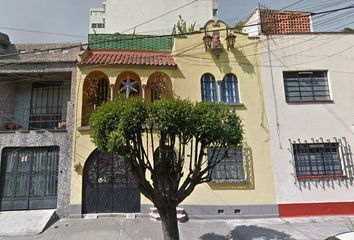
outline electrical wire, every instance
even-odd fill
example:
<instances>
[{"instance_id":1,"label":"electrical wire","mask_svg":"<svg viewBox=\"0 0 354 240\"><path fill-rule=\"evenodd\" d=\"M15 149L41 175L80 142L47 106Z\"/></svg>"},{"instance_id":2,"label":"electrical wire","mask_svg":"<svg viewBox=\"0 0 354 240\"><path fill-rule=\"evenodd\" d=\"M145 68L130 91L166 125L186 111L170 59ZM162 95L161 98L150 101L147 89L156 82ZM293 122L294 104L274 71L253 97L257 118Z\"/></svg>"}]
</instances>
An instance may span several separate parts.
<instances>
[{"instance_id":1,"label":"electrical wire","mask_svg":"<svg viewBox=\"0 0 354 240\"><path fill-rule=\"evenodd\" d=\"M98 44L112 42L127 41L137 39L153 38L166 37L173 37L191 35L197 33L195 32L189 32L191 33L175 34L171 34L155 36L149 36L143 35L129 39L115 40L108 40L96 42L93 44ZM71 49L71 48L87 46L90 44L88 43L84 43L86 44L74 45L69 47L55 48L45 49L34 51L22 53L18 53L6 54L0 55L0 59L2 57L14 56L24 54L29 54L48 51L53 50L58 50ZM354 8L354 4L352 5L340 8L328 10L320 12L315 13L311 13L311 16L315 16L329 13L333 13L342 11ZM279 22L291 20L299 18L303 18L303 16L296 16L292 17L279 20L262 23L249 24L244 26L245 27L258 26L262 24L264 24L279 23ZM221 30L231 30L234 28L229 28L227 29L218 29ZM206 32L212 32L212 30L208 31ZM196 0L194 1L198 1L200 0Z\"/></svg>"}]
</instances>

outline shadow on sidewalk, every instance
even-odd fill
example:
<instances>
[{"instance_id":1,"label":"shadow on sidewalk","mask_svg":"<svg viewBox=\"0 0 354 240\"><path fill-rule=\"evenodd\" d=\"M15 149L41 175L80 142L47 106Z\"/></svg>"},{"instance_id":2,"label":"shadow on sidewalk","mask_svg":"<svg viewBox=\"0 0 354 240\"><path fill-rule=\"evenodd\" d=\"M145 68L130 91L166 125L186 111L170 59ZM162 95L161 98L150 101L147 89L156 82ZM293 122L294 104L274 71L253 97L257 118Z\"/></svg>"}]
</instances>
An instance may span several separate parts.
<instances>
[{"instance_id":1,"label":"shadow on sidewalk","mask_svg":"<svg viewBox=\"0 0 354 240\"><path fill-rule=\"evenodd\" d=\"M228 234L225 236L213 233L207 233L200 237L201 240L250 240L254 239L271 240L296 240L296 239L285 233L276 231L275 230L257 226L253 225L249 226L242 225L244 226L239 226L234 229Z\"/></svg>"}]
</instances>

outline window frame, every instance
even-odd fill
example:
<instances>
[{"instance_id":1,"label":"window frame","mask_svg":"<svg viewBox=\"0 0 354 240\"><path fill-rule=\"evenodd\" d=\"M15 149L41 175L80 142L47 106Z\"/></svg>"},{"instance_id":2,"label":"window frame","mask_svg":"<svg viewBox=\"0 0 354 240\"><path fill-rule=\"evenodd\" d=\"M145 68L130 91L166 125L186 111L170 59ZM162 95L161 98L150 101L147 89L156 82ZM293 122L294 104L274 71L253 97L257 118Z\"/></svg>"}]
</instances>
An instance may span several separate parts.
<instances>
[{"instance_id":1,"label":"window frame","mask_svg":"<svg viewBox=\"0 0 354 240\"><path fill-rule=\"evenodd\" d=\"M222 81L221 82L221 99L223 103L233 105L241 104L241 100L240 96L238 80L236 76L237 75L231 74L233 73L229 73L224 76ZM231 79L228 79L228 77L231 77Z\"/></svg>"},{"instance_id":2,"label":"window frame","mask_svg":"<svg viewBox=\"0 0 354 240\"><path fill-rule=\"evenodd\" d=\"M246 170L245 166L244 157L245 156L244 151L245 150L241 147L234 146L229 148L228 149L230 155L230 151L235 151L236 154L231 156L226 157L219 162L214 168L209 171L210 176L211 174L212 181L210 182L217 183L242 183L247 182ZM212 161L210 157L211 149L216 149L212 147L207 149L207 153L208 163ZM224 154L225 148L220 148L219 147L220 151L217 155ZM223 171L224 176L217 176L219 170L219 172ZM231 169L236 172L232 173L226 171ZM229 166L228 163L233 163L234 165ZM230 176L235 173L237 175Z\"/></svg>"},{"instance_id":3,"label":"window frame","mask_svg":"<svg viewBox=\"0 0 354 240\"><path fill-rule=\"evenodd\" d=\"M206 73L201 76L200 85L201 83L201 97L203 102L217 103L218 102L217 85L215 78L212 74L208 73Z\"/></svg>"},{"instance_id":4,"label":"window frame","mask_svg":"<svg viewBox=\"0 0 354 240\"><path fill-rule=\"evenodd\" d=\"M292 143L292 151L294 162L294 168L297 179L301 180L302 179L325 178L332 178L345 177L343 165L343 157L340 150L340 144L337 142L327 142L323 143Z\"/></svg>"},{"instance_id":5,"label":"window frame","mask_svg":"<svg viewBox=\"0 0 354 240\"><path fill-rule=\"evenodd\" d=\"M65 120L66 116L66 107L64 104L64 81L44 81L42 82L34 82L32 85L30 105L29 114L28 124L28 128L36 130L39 129L55 129L59 123Z\"/></svg>"},{"instance_id":6,"label":"window frame","mask_svg":"<svg viewBox=\"0 0 354 240\"><path fill-rule=\"evenodd\" d=\"M284 91L286 102L291 103L305 103L328 102L333 102L331 95L329 78L328 77L328 70L315 70L313 71L283 71L283 77ZM292 93L298 95L291 96ZM298 88L298 90L294 89Z\"/></svg>"}]
</instances>

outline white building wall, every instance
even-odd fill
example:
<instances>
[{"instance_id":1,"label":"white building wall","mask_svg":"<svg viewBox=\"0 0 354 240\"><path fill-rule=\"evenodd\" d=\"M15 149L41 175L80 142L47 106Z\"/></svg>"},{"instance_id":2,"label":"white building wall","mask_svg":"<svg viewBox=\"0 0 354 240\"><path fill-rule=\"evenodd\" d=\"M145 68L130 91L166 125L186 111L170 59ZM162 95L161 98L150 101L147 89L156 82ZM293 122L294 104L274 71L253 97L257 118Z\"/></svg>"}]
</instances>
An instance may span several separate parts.
<instances>
[{"instance_id":1,"label":"white building wall","mask_svg":"<svg viewBox=\"0 0 354 240\"><path fill-rule=\"evenodd\" d=\"M190 0L126 0L120 1L114 0L106 0L105 19L105 33L134 33L134 28L136 25L135 32L137 34L171 34L174 26L177 22L180 14L183 19L187 21L187 26L196 22L196 29L203 26L209 20L213 19L213 8L218 7L217 0L204 0L191 3ZM190 3L187 7L179 8ZM151 20L156 17L158 19ZM165 14L165 16L160 16Z\"/></svg>"},{"instance_id":2,"label":"white building wall","mask_svg":"<svg viewBox=\"0 0 354 240\"><path fill-rule=\"evenodd\" d=\"M102 8L92 8L90 9L89 28L89 32L90 34L97 33L105 33L105 4L104 7Z\"/></svg>"},{"instance_id":3,"label":"white building wall","mask_svg":"<svg viewBox=\"0 0 354 240\"><path fill-rule=\"evenodd\" d=\"M261 24L260 17L260 13L259 9L256 9L251 15L248 20L244 23L244 28L243 26L242 32L246 33L251 37L259 36L261 33L261 27L260 22Z\"/></svg>"},{"instance_id":4,"label":"white building wall","mask_svg":"<svg viewBox=\"0 0 354 240\"><path fill-rule=\"evenodd\" d=\"M261 36L262 68L266 110L269 123L269 129L271 138L272 154L277 194L278 204L291 203L332 202L354 201L354 185L352 179L322 179L301 181L297 181L291 153L292 147L288 139L295 140L308 141L324 139L345 138L353 152L354 146L354 48L354 34L301 34L270 36L268 42L266 36ZM327 70L331 94L332 103L314 103L288 104L285 99L283 71L310 71L313 70ZM350 169L353 170L352 159ZM354 158L351 152L350 159Z\"/></svg>"}]
</instances>

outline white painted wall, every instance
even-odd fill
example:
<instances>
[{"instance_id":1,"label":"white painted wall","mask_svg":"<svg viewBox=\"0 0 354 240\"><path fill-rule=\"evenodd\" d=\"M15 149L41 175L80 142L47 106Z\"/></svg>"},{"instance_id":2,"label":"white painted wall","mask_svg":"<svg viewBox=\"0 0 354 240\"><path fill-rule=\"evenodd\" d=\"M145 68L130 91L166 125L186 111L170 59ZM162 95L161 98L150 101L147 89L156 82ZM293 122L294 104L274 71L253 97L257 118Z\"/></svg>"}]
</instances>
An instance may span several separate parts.
<instances>
[{"instance_id":1,"label":"white painted wall","mask_svg":"<svg viewBox=\"0 0 354 240\"><path fill-rule=\"evenodd\" d=\"M272 153L278 203L341 202L354 200L354 185L352 181L334 179L329 181L319 180L312 180L301 183L294 178L295 170L291 163L292 159L290 139L294 140L311 141L311 138L321 139L345 138L354 152L354 34L336 33L338 34L300 34L269 36L269 42L266 36L261 36L262 67L265 101L271 139ZM318 103L290 104L286 103L282 71L298 71L307 70L328 70L328 76L333 103Z\"/></svg>"},{"instance_id":2,"label":"white painted wall","mask_svg":"<svg viewBox=\"0 0 354 240\"><path fill-rule=\"evenodd\" d=\"M140 34L171 34L174 26L178 20L178 16L181 15L183 19L187 21L187 26L195 22L196 22L196 30L203 26L209 20L213 19L213 8L218 7L218 0L200 0L180 9L175 11L174 10L193 1L190 0L118 0L106 0L105 19L105 33L133 33L134 29L130 29L135 27L135 33ZM158 18L150 22L149 21L156 17ZM159 18L162 14L166 14L165 16ZM174 12L167 14L170 10Z\"/></svg>"},{"instance_id":3,"label":"white painted wall","mask_svg":"<svg viewBox=\"0 0 354 240\"><path fill-rule=\"evenodd\" d=\"M102 8L92 8L90 9L89 28L89 32L90 34L97 33L105 33L105 28L94 28L93 29L92 24L105 24L105 17L106 19L105 13L105 5L103 5L104 7Z\"/></svg>"},{"instance_id":4,"label":"white painted wall","mask_svg":"<svg viewBox=\"0 0 354 240\"><path fill-rule=\"evenodd\" d=\"M260 13L259 9L256 9L251 15L248 19L244 24L245 27L243 27L242 32L246 33L251 37L259 36L261 33L261 27L260 22L261 24L260 17Z\"/></svg>"}]
</instances>

